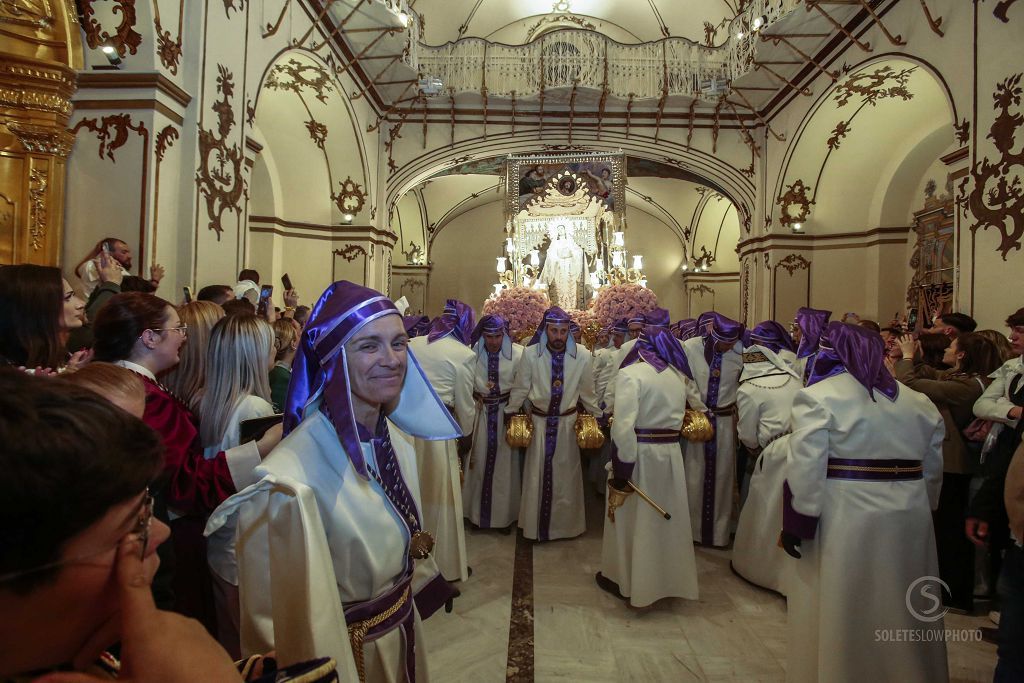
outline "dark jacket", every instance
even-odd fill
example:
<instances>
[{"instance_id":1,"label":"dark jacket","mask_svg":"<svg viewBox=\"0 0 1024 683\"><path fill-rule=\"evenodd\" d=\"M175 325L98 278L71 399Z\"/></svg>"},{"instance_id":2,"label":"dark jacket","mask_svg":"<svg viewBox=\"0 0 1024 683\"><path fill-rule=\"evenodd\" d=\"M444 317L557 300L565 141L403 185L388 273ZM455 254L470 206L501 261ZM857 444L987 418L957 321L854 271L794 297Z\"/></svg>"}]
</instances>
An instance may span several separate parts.
<instances>
[{"instance_id":1,"label":"dark jacket","mask_svg":"<svg viewBox=\"0 0 1024 683\"><path fill-rule=\"evenodd\" d=\"M951 371L940 371L925 364L905 359L896 362L894 367L896 379L909 387L926 395L937 407L944 420L946 432L943 443L944 471L962 474L975 472L977 466L964 442L962 431L974 420L973 405L984 391L985 379Z\"/></svg>"}]
</instances>

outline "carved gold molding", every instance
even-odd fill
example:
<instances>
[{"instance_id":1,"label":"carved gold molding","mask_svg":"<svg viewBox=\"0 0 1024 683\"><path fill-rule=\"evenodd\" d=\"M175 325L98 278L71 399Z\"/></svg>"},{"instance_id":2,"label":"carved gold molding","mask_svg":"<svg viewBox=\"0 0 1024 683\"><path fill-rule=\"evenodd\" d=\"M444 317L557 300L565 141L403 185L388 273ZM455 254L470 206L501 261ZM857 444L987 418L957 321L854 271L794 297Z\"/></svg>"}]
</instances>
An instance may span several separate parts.
<instances>
[{"instance_id":1,"label":"carved gold molding","mask_svg":"<svg viewBox=\"0 0 1024 683\"><path fill-rule=\"evenodd\" d=\"M15 135L26 152L41 154L51 154L66 159L74 143L74 136L66 130L48 126L23 123L11 121L7 123L7 128Z\"/></svg>"}]
</instances>

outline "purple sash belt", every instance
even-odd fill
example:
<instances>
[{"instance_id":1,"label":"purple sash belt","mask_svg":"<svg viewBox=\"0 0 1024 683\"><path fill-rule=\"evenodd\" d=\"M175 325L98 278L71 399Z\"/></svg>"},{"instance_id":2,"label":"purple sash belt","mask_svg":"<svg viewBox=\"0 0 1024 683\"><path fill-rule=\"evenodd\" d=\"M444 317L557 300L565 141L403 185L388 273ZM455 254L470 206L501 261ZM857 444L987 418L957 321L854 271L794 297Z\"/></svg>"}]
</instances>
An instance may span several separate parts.
<instances>
[{"instance_id":1,"label":"purple sash belt","mask_svg":"<svg viewBox=\"0 0 1024 683\"><path fill-rule=\"evenodd\" d=\"M495 396L485 395L475 392L473 393L474 399L481 401L485 405L499 405L505 403L507 403L510 397L510 392L506 392Z\"/></svg>"},{"instance_id":2,"label":"purple sash belt","mask_svg":"<svg viewBox=\"0 0 1024 683\"><path fill-rule=\"evenodd\" d=\"M569 410L565 412L558 414L549 414L548 412L540 410L536 408L532 408L532 414L536 416L543 417L553 417L555 418L568 416L577 413L577 407L574 407Z\"/></svg>"},{"instance_id":3,"label":"purple sash belt","mask_svg":"<svg viewBox=\"0 0 1024 683\"><path fill-rule=\"evenodd\" d=\"M673 429L660 429L654 428L650 429L640 428L635 428L634 431L637 437L637 443L654 444L678 444L680 439L680 434L679 430Z\"/></svg>"},{"instance_id":4,"label":"purple sash belt","mask_svg":"<svg viewBox=\"0 0 1024 683\"><path fill-rule=\"evenodd\" d=\"M412 579L410 571L401 581L388 591L377 597L369 600L347 604L343 606L351 646L360 681L365 681L364 643L373 641L397 628L404 628L406 647L403 654L404 666L410 683L415 682L415 645L413 629L415 612L411 584Z\"/></svg>"},{"instance_id":5,"label":"purple sash belt","mask_svg":"<svg viewBox=\"0 0 1024 683\"><path fill-rule=\"evenodd\" d=\"M887 460L828 458L827 478L835 479L871 481L891 481L918 480L923 478L923 466L921 461L891 459Z\"/></svg>"}]
</instances>

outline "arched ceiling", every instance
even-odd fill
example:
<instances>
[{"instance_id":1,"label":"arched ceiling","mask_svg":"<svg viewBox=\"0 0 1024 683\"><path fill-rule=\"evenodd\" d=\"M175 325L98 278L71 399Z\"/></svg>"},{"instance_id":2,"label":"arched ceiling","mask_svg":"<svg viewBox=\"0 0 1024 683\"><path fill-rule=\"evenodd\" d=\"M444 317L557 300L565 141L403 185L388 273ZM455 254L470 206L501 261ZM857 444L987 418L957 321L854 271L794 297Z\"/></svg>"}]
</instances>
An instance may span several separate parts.
<instances>
[{"instance_id":1,"label":"arched ceiling","mask_svg":"<svg viewBox=\"0 0 1024 683\"><path fill-rule=\"evenodd\" d=\"M736 0L582 0L419 0L414 8L425 20L424 43L436 45L466 37L478 37L508 44L522 44L555 27L584 28L600 32L620 42L642 42L659 40L665 37L683 37L702 44L706 40L705 24L711 29L716 45L726 38L721 28L736 15Z\"/></svg>"},{"instance_id":2,"label":"arched ceiling","mask_svg":"<svg viewBox=\"0 0 1024 683\"><path fill-rule=\"evenodd\" d=\"M711 271L730 272L737 270L736 245L740 237L740 227L738 215L732 202L722 194L695 179L646 174L630 177L626 195L629 217L641 211L663 224L676 236L690 262L705 251L713 256ZM485 205L492 204L503 205L504 197L499 178L476 168L476 172L435 176L402 197L398 204L396 224L400 225L403 254L414 245L429 254L431 242L451 223L463 215ZM494 226L481 226L482 231Z\"/></svg>"}]
</instances>

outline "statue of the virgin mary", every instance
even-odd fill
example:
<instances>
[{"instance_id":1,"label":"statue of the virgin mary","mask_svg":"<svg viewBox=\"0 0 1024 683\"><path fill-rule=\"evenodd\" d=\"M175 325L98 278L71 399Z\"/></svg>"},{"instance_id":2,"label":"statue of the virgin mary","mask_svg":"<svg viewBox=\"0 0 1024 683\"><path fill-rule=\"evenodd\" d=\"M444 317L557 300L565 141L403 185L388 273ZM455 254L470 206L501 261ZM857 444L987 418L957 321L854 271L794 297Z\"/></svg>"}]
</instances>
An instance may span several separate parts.
<instances>
[{"instance_id":1,"label":"statue of the virgin mary","mask_svg":"<svg viewBox=\"0 0 1024 683\"><path fill-rule=\"evenodd\" d=\"M586 266L584 252L570 235L565 225L558 225L551 233L551 242L548 248L544 265L539 279L548 285L549 297L553 304L565 310L574 310L582 308L583 297L585 296L585 280Z\"/></svg>"}]
</instances>

